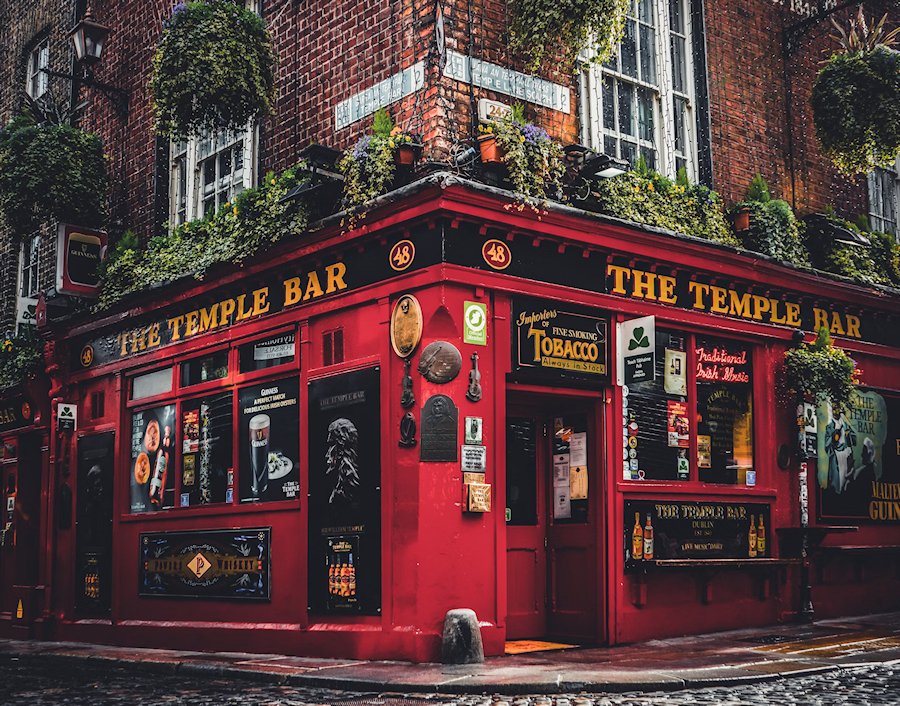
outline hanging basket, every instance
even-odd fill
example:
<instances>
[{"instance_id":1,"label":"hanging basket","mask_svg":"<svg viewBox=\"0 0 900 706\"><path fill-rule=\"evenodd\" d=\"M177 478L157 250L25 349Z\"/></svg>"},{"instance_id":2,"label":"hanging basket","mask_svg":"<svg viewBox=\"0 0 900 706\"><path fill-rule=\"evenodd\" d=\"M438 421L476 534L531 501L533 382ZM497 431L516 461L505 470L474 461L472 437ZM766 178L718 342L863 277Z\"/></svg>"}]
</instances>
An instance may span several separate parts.
<instances>
[{"instance_id":1,"label":"hanging basket","mask_svg":"<svg viewBox=\"0 0 900 706\"><path fill-rule=\"evenodd\" d=\"M274 72L275 59L271 39L260 16L228 0L208 0L204 2L178 3L168 21L154 58L151 83L157 132L175 138L198 134L202 131L220 129L243 130L250 121L272 113L275 101Z\"/></svg>"}]
</instances>

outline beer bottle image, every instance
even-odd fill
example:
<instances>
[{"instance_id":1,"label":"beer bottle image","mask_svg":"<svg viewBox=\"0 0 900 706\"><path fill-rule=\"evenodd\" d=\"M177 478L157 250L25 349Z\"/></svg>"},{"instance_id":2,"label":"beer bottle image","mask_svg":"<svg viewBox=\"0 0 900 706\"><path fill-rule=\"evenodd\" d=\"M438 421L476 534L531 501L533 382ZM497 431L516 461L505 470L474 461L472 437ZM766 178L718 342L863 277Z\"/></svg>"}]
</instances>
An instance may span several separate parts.
<instances>
[{"instance_id":1,"label":"beer bottle image","mask_svg":"<svg viewBox=\"0 0 900 706\"><path fill-rule=\"evenodd\" d=\"M349 577L350 571L347 563L341 564L340 575L340 595L345 597L349 595Z\"/></svg>"},{"instance_id":2,"label":"beer bottle image","mask_svg":"<svg viewBox=\"0 0 900 706\"><path fill-rule=\"evenodd\" d=\"M154 470L149 485L149 498L151 503L158 507L162 507L167 469L167 455L161 449L158 453Z\"/></svg>"},{"instance_id":3,"label":"beer bottle image","mask_svg":"<svg viewBox=\"0 0 900 706\"><path fill-rule=\"evenodd\" d=\"M349 555L349 565L348 596L356 596L356 581L355 566L353 562L353 556L351 552Z\"/></svg>"},{"instance_id":4,"label":"beer bottle image","mask_svg":"<svg viewBox=\"0 0 900 706\"><path fill-rule=\"evenodd\" d=\"M645 560L651 560L654 556L653 531L650 512L649 514L648 512L646 524L643 531L643 556Z\"/></svg>"},{"instance_id":5,"label":"beer bottle image","mask_svg":"<svg viewBox=\"0 0 900 706\"><path fill-rule=\"evenodd\" d=\"M763 514L760 514L759 519L759 526L757 532L757 552L760 557L764 557L766 553L766 532L764 524Z\"/></svg>"},{"instance_id":6,"label":"beer bottle image","mask_svg":"<svg viewBox=\"0 0 900 706\"><path fill-rule=\"evenodd\" d=\"M334 563L330 561L328 569L328 591L331 596L335 593L335 567Z\"/></svg>"},{"instance_id":7,"label":"beer bottle image","mask_svg":"<svg viewBox=\"0 0 900 706\"><path fill-rule=\"evenodd\" d=\"M757 536L755 522L755 516L751 514L748 537L748 553L750 558L755 558L757 555Z\"/></svg>"},{"instance_id":8,"label":"beer bottle image","mask_svg":"<svg viewBox=\"0 0 900 706\"><path fill-rule=\"evenodd\" d=\"M640 516L639 512L635 512L635 522L632 534L632 560L641 560L643 557L643 550L644 538L643 529L640 523Z\"/></svg>"}]
</instances>

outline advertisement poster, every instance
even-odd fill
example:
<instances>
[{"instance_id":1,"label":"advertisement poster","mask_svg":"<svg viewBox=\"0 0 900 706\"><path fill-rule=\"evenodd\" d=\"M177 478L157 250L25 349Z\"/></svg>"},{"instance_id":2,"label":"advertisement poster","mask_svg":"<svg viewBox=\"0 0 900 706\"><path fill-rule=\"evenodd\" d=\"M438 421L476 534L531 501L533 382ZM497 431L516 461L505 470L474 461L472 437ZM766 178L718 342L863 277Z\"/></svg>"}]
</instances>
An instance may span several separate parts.
<instances>
[{"instance_id":1,"label":"advertisement poster","mask_svg":"<svg viewBox=\"0 0 900 706\"><path fill-rule=\"evenodd\" d=\"M554 519L564 519L571 518L570 458L570 454L556 454L553 456L554 480L553 496L554 498Z\"/></svg>"},{"instance_id":2,"label":"advertisement poster","mask_svg":"<svg viewBox=\"0 0 900 706\"><path fill-rule=\"evenodd\" d=\"M712 464L711 435L698 435L698 468L711 468Z\"/></svg>"},{"instance_id":3,"label":"advertisement poster","mask_svg":"<svg viewBox=\"0 0 900 706\"><path fill-rule=\"evenodd\" d=\"M375 616L381 612L381 561L380 548L381 518L380 373L377 367L309 381L309 603L314 613L356 612ZM336 546L345 547L344 541L364 549L353 552L356 585L354 601L337 600L329 590L329 571ZM349 548L344 553L349 563Z\"/></svg>"},{"instance_id":4,"label":"advertisement poster","mask_svg":"<svg viewBox=\"0 0 900 706\"><path fill-rule=\"evenodd\" d=\"M180 506L189 506L228 502L230 485L228 471L232 463L232 397L231 392L183 403L182 410L182 467Z\"/></svg>"},{"instance_id":5,"label":"advertisement poster","mask_svg":"<svg viewBox=\"0 0 900 706\"><path fill-rule=\"evenodd\" d=\"M664 389L667 394L682 396L686 396L687 392L686 377L686 352L665 348L665 354L664 377Z\"/></svg>"},{"instance_id":6,"label":"advertisement poster","mask_svg":"<svg viewBox=\"0 0 900 706\"><path fill-rule=\"evenodd\" d=\"M299 382L295 379L286 379L241 389L239 393L239 481L241 502L272 501L299 498Z\"/></svg>"},{"instance_id":7,"label":"advertisement poster","mask_svg":"<svg viewBox=\"0 0 900 706\"><path fill-rule=\"evenodd\" d=\"M357 586L357 577L356 573L359 560L360 536L353 534L328 536L326 557L327 567L327 601L330 612L354 612L358 610Z\"/></svg>"},{"instance_id":8,"label":"advertisement poster","mask_svg":"<svg viewBox=\"0 0 900 706\"><path fill-rule=\"evenodd\" d=\"M900 499L900 398L880 394L874 391L857 391L853 396L848 410L836 416L829 402L819 406L816 413L818 430L816 463L819 494L819 514L821 519L841 519L882 523L900 523L900 511L897 504Z\"/></svg>"},{"instance_id":9,"label":"advertisement poster","mask_svg":"<svg viewBox=\"0 0 900 706\"><path fill-rule=\"evenodd\" d=\"M130 479L130 511L134 513L155 511L174 506L175 473L174 468L176 441L175 405L168 405L133 413L132 419Z\"/></svg>"},{"instance_id":10,"label":"advertisement poster","mask_svg":"<svg viewBox=\"0 0 900 706\"><path fill-rule=\"evenodd\" d=\"M140 554L139 595L157 597L220 598L270 600L270 572L271 528L251 529L145 533L140 534Z\"/></svg>"},{"instance_id":11,"label":"advertisement poster","mask_svg":"<svg viewBox=\"0 0 900 706\"><path fill-rule=\"evenodd\" d=\"M689 419L687 409L687 404L683 402L667 400L667 438L669 447L685 448L689 448Z\"/></svg>"}]
</instances>

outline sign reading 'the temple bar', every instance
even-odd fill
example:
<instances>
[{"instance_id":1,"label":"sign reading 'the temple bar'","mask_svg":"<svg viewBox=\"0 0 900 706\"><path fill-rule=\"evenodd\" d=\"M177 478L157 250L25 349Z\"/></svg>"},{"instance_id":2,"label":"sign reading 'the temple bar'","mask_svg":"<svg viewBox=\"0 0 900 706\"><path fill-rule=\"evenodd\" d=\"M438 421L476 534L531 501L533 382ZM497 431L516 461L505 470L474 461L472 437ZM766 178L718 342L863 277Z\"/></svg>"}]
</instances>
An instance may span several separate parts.
<instances>
[{"instance_id":1,"label":"sign reading 'the temple bar'","mask_svg":"<svg viewBox=\"0 0 900 706\"><path fill-rule=\"evenodd\" d=\"M570 305L564 310L552 302L540 301L515 301L513 316L513 362L515 370L539 371L559 376L595 380L606 376L608 372L607 349L607 331L608 323L606 319L572 311Z\"/></svg>"}]
</instances>

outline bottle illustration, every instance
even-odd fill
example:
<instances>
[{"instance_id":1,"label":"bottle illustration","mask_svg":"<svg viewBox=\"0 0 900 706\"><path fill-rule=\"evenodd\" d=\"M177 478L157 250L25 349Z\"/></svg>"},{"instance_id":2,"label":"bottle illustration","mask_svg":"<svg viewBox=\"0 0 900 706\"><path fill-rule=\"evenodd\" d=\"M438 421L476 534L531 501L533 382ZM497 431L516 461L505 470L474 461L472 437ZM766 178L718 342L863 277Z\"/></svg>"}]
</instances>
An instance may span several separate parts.
<instances>
[{"instance_id":1,"label":"bottle illustration","mask_svg":"<svg viewBox=\"0 0 900 706\"><path fill-rule=\"evenodd\" d=\"M328 573L328 591L330 595L335 595L335 570L336 568L334 562L329 562Z\"/></svg>"},{"instance_id":2,"label":"bottle illustration","mask_svg":"<svg viewBox=\"0 0 900 706\"><path fill-rule=\"evenodd\" d=\"M765 529L763 515L760 513L759 520L759 526L758 526L756 543L758 556L764 557L766 553L766 531Z\"/></svg>"},{"instance_id":3,"label":"bottle illustration","mask_svg":"<svg viewBox=\"0 0 900 706\"><path fill-rule=\"evenodd\" d=\"M632 534L632 560L641 560L643 557L644 533L640 523L640 515L637 511L635 514L635 522Z\"/></svg>"},{"instance_id":4,"label":"bottle illustration","mask_svg":"<svg viewBox=\"0 0 900 706\"><path fill-rule=\"evenodd\" d=\"M654 558L654 552L653 529L651 521L651 516L648 512L646 524L643 531L643 556L645 560L650 560Z\"/></svg>"},{"instance_id":5,"label":"bottle illustration","mask_svg":"<svg viewBox=\"0 0 900 706\"><path fill-rule=\"evenodd\" d=\"M757 555L757 535L755 523L755 516L751 514L748 537L748 552L750 558L755 558Z\"/></svg>"},{"instance_id":6,"label":"bottle illustration","mask_svg":"<svg viewBox=\"0 0 900 706\"><path fill-rule=\"evenodd\" d=\"M161 507L163 503L163 498L167 469L167 456L165 452L160 450L157 456L155 467L151 479L149 489L149 497L150 501L154 506Z\"/></svg>"},{"instance_id":7,"label":"bottle illustration","mask_svg":"<svg viewBox=\"0 0 900 706\"><path fill-rule=\"evenodd\" d=\"M343 598L349 595L349 575L350 571L347 563L342 563L340 570L340 594Z\"/></svg>"},{"instance_id":8,"label":"bottle illustration","mask_svg":"<svg viewBox=\"0 0 900 706\"><path fill-rule=\"evenodd\" d=\"M356 581L355 566L353 562L353 556L351 552L349 555L349 565L348 596L356 596Z\"/></svg>"}]
</instances>

